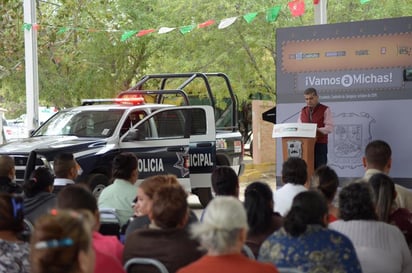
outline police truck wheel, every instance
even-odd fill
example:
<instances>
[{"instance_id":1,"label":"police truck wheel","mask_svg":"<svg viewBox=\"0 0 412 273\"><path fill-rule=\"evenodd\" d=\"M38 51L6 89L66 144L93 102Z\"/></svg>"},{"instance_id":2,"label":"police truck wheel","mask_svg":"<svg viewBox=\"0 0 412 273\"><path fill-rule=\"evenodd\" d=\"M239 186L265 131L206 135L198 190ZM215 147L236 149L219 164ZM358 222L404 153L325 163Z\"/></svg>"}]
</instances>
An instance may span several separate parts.
<instances>
[{"instance_id":1,"label":"police truck wheel","mask_svg":"<svg viewBox=\"0 0 412 273\"><path fill-rule=\"evenodd\" d=\"M96 173L98 174L92 174L88 177L87 182L87 184L91 190L96 199L98 199L99 196L101 192L105 187L109 185L109 179L106 175Z\"/></svg>"},{"instance_id":2,"label":"police truck wheel","mask_svg":"<svg viewBox=\"0 0 412 273\"><path fill-rule=\"evenodd\" d=\"M209 202L210 202L213 197L212 195L211 188L195 188L197 189L193 189L193 193L197 196L200 202L204 209L206 207Z\"/></svg>"}]
</instances>

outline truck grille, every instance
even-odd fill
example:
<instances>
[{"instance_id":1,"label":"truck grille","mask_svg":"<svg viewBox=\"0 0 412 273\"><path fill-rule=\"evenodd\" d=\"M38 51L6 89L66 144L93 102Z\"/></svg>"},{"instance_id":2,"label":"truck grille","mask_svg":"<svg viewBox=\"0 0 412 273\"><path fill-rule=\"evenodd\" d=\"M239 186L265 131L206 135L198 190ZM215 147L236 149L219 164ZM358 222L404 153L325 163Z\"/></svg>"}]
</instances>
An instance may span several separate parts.
<instances>
[{"instance_id":1,"label":"truck grille","mask_svg":"<svg viewBox=\"0 0 412 273\"><path fill-rule=\"evenodd\" d=\"M16 174L16 182L20 184L24 183L24 176L28 159L28 155L9 155L14 158ZM37 156L35 166L36 164L35 169L39 167L50 167L46 160L38 157Z\"/></svg>"}]
</instances>

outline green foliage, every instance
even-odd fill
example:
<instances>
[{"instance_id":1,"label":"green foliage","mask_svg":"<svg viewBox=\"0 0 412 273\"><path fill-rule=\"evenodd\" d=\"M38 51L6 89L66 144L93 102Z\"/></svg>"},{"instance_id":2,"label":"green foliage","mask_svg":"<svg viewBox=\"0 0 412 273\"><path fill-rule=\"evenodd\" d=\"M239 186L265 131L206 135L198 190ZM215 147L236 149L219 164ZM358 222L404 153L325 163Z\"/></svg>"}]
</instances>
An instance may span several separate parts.
<instances>
[{"instance_id":1,"label":"green foliage","mask_svg":"<svg viewBox=\"0 0 412 273\"><path fill-rule=\"evenodd\" d=\"M310 25L314 25L313 1L306 1L306 10L303 16L295 18L291 16L287 4L290 0L214 1L195 0L189 1L144 0L140 1L118 0L49 0L37 2L37 21L41 28L38 32L38 50L40 103L60 107L69 107L77 104L84 98L113 97L120 91L132 87L139 78L148 73L207 72L224 72L230 77L234 89L241 102L254 98L262 98L275 100L276 80L276 28ZM0 106L9 109L8 116L16 116L25 112L25 77L24 54L23 8L21 0L0 1ZM359 1L344 0L340 1L328 1L328 22L333 23L405 16L412 16L412 7L409 0L380 1L372 0L362 6ZM154 33L141 37L132 37L124 42L119 41L121 36L127 30L157 29L160 27L175 27L175 31L162 35ZM214 25L200 29L195 28L190 32L183 35L177 31L179 27L198 24L211 19L217 20ZM268 9L278 5L282 7L276 22L267 22L265 13ZM237 21L228 28L219 30L217 26L221 19L238 16ZM252 22L248 23L241 17L250 12L259 12Z\"/></svg>"}]
</instances>

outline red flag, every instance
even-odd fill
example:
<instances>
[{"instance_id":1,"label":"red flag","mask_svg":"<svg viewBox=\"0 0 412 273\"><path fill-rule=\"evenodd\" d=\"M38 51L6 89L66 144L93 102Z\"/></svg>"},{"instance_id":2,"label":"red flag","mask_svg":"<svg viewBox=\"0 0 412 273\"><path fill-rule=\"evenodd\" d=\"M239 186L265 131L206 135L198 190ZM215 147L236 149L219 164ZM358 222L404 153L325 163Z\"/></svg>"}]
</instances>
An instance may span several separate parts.
<instances>
[{"instance_id":1,"label":"red flag","mask_svg":"<svg viewBox=\"0 0 412 273\"><path fill-rule=\"evenodd\" d=\"M199 24L198 23L198 28L202 28L207 27L214 24L215 22L215 20L209 20L204 22Z\"/></svg>"},{"instance_id":2,"label":"red flag","mask_svg":"<svg viewBox=\"0 0 412 273\"><path fill-rule=\"evenodd\" d=\"M36 24L32 24L34 25L32 26L34 30L39 31L40 29L40 25L39 25L35 23Z\"/></svg>"},{"instance_id":3,"label":"red flag","mask_svg":"<svg viewBox=\"0 0 412 273\"><path fill-rule=\"evenodd\" d=\"M157 30L153 29L147 29L145 30L141 30L138 32L136 36L138 37L142 37L143 36L151 33Z\"/></svg>"},{"instance_id":4,"label":"red flag","mask_svg":"<svg viewBox=\"0 0 412 273\"><path fill-rule=\"evenodd\" d=\"M315 5L319 4L320 0L313 0L313 4Z\"/></svg>"},{"instance_id":5,"label":"red flag","mask_svg":"<svg viewBox=\"0 0 412 273\"><path fill-rule=\"evenodd\" d=\"M298 0L294 0L296 1L289 2L288 5L291 13L293 17L301 16L305 11L305 5L304 1Z\"/></svg>"}]
</instances>

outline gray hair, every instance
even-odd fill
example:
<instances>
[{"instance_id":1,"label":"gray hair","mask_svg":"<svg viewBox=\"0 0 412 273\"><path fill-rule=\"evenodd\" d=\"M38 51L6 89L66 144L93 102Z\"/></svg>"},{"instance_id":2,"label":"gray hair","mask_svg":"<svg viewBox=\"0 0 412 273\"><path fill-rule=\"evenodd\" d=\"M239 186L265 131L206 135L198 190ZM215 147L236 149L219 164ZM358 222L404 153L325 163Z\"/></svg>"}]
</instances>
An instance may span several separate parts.
<instances>
[{"instance_id":1,"label":"gray hair","mask_svg":"<svg viewBox=\"0 0 412 273\"><path fill-rule=\"evenodd\" d=\"M198 223L192 224L191 231L193 237L199 240L202 247L206 249L221 254L229 253L237 243L239 234L243 229L247 230L248 226L246 212L242 203L236 198L228 196L216 196L209 204L206 208L202 221Z\"/></svg>"}]
</instances>

